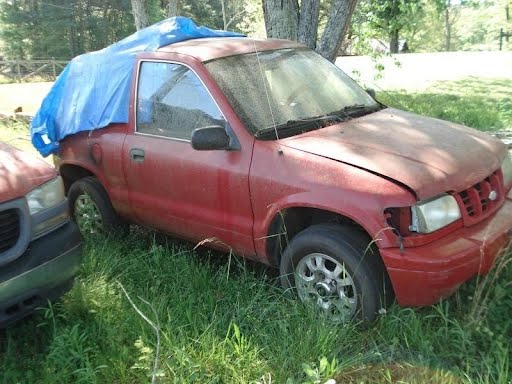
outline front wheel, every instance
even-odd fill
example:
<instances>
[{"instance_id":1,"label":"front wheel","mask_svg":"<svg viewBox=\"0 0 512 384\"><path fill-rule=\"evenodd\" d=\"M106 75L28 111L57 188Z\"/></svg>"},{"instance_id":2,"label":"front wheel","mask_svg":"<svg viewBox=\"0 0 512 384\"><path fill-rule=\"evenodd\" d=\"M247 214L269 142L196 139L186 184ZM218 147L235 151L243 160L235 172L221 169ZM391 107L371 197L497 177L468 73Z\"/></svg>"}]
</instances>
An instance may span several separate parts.
<instances>
[{"instance_id":1,"label":"front wheel","mask_svg":"<svg viewBox=\"0 0 512 384\"><path fill-rule=\"evenodd\" d=\"M70 209L70 213L77 224L80 231L84 236L93 234L98 235L104 235L110 232L126 232L128 227L119 217L115 211L105 190L99 181L94 177L87 177L74 182L71 186L68 193L68 198Z\"/></svg>"},{"instance_id":2,"label":"front wheel","mask_svg":"<svg viewBox=\"0 0 512 384\"><path fill-rule=\"evenodd\" d=\"M292 239L282 256L280 267L281 281L284 289L294 289L302 301L316 306L333 321L339 323L346 322L354 318L367 322L373 321L379 312L386 304L385 296L388 285L386 273L376 249L370 244L370 240L365 234L353 227L329 224L321 224L309 227L298 234Z\"/></svg>"}]
</instances>

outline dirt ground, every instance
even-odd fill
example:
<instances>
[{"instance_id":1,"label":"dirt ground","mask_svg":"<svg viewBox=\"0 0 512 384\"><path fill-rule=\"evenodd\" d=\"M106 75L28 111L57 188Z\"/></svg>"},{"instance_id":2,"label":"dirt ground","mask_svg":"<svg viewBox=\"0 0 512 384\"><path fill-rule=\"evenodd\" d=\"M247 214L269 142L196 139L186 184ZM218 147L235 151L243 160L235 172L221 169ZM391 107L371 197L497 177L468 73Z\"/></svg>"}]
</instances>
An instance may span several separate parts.
<instances>
[{"instance_id":1,"label":"dirt ground","mask_svg":"<svg viewBox=\"0 0 512 384\"><path fill-rule=\"evenodd\" d=\"M0 112L7 114L13 113L15 109L21 107L25 113L33 115L39 107L44 97L50 89L53 83L51 82L42 82L40 83L22 83L0 84Z\"/></svg>"}]
</instances>

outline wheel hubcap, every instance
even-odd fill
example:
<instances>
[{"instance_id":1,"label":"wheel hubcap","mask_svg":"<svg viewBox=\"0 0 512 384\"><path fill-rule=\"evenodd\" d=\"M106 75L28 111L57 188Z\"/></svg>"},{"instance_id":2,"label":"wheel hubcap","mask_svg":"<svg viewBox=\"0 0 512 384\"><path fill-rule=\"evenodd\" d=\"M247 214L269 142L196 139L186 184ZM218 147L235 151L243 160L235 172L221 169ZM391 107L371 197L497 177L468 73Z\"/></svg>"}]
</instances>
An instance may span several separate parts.
<instances>
[{"instance_id":1,"label":"wheel hubcap","mask_svg":"<svg viewBox=\"0 0 512 384\"><path fill-rule=\"evenodd\" d=\"M92 199L88 194L84 194L77 197L74 206L74 213L75 219L80 230L84 234L96 234L102 232L103 228L103 221L99 210L97 206Z\"/></svg>"},{"instance_id":2,"label":"wheel hubcap","mask_svg":"<svg viewBox=\"0 0 512 384\"><path fill-rule=\"evenodd\" d=\"M344 264L327 255L319 253L312 253L300 260L295 271L295 283L299 296L302 301L311 303L317 306L333 320L337 322L341 322L349 320L355 313L357 306L357 294L355 285L352 278L346 269Z\"/></svg>"}]
</instances>

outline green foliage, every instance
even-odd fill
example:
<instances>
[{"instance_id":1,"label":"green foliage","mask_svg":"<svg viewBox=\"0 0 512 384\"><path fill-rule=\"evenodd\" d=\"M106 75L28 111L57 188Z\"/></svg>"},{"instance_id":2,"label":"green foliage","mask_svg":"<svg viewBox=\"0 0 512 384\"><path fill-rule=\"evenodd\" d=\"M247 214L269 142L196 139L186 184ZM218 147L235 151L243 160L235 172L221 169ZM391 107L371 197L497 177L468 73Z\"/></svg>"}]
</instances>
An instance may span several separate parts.
<instances>
[{"instance_id":1,"label":"green foliage","mask_svg":"<svg viewBox=\"0 0 512 384\"><path fill-rule=\"evenodd\" d=\"M196 0L194 1L189 1L180 3L181 7L180 10L181 15L193 18L199 25L206 25L212 28L223 29L223 21L222 17L221 4L220 0Z\"/></svg>"},{"instance_id":2,"label":"green foliage","mask_svg":"<svg viewBox=\"0 0 512 384\"><path fill-rule=\"evenodd\" d=\"M375 29L382 30L388 34L395 30L401 30L410 24L418 15L421 10L423 5L420 0L367 0L362 2L360 6L366 13L368 17L368 20Z\"/></svg>"},{"instance_id":3,"label":"green foliage","mask_svg":"<svg viewBox=\"0 0 512 384\"><path fill-rule=\"evenodd\" d=\"M371 328L364 329L354 325L334 326L280 291L273 272L235 257L231 268L227 256L204 251L193 251L192 247L132 228L132 236L127 240L114 239L87 241L84 264L73 289L61 302L41 311L31 319L7 330L0 344L3 380L7 382L66 383L71 382L96 383L145 383L154 372L159 382L276 383L324 383L332 379L340 383L385 383L396 382L469 383L506 382L510 371L507 339L512 329L512 300L504 293L512 275L512 269L507 266L492 286L487 287L491 294L482 317L472 320L470 309L476 281L466 285L460 293L450 300L430 308L418 309L393 308ZM158 318L161 350L157 371L153 372L157 339L155 332L134 309L121 290L119 283L123 285L141 311L154 320Z\"/></svg>"},{"instance_id":4,"label":"green foliage","mask_svg":"<svg viewBox=\"0 0 512 384\"><path fill-rule=\"evenodd\" d=\"M28 0L17 0L0 2L0 37L4 42L5 53L8 57L17 58L46 58L50 57L67 59L87 51L100 49L112 42L118 40L134 31L133 19L130 13L130 0L111 0L107 1L91 0L76 0L70 1L50 0L43 2L39 2Z\"/></svg>"},{"instance_id":5,"label":"green foliage","mask_svg":"<svg viewBox=\"0 0 512 384\"><path fill-rule=\"evenodd\" d=\"M396 44L398 49L398 39L403 36L406 31L413 32L416 30L418 22L422 19L424 13L423 10L424 4L422 0L363 0L360 3L358 12L363 15L374 35L391 40L391 45ZM392 52L394 47L391 47Z\"/></svg>"},{"instance_id":6,"label":"green foliage","mask_svg":"<svg viewBox=\"0 0 512 384\"><path fill-rule=\"evenodd\" d=\"M450 50L454 51L465 50L498 50L500 28L512 31L511 23L507 22L505 8L508 0L470 0L464 1L442 0L429 1L425 0L410 1L378 0L361 0L355 12L349 37L352 44L353 53L362 54L368 54L380 50L386 50L393 31L398 29L400 41L406 41L410 51L417 52L424 52L443 51L447 49L447 28L450 28ZM505 43L505 49L510 49L512 45ZM383 44L376 44L379 40Z\"/></svg>"},{"instance_id":7,"label":"green foliage","mask_svg":"<svg viewBox=\"0 0 512 384\"><path fill-rule=\"evenodd\" d=\"M247 34L249 36L257 38L266 38L266 33L263 12L261 2L257 0L245 1L243 10L239 11L237 20L236 24L236 29L243 33Z\"/></svg>"},{"instance_id":8,"label":"green foliage","mask_svg":"<svg viewBox=\"0 0 512 384\"><path fill-rule=\"evenodd\" d=\"M7 57L19 59L28 58L49 58L68 59L85 52L101 49L133 33L135 29L130 0L74 0L70 1L54 0L47 0L43 2L28 0L14 0L12 1L0 1L0 38L3 42L3 52ZM191 17L199 24L204 24L214 28L222 28L223 24L220 0L191 0L181 3L180 14ZM151 21L156 22L166 18L166 1L150 0L148 9Z\"/></svg>"}]
</instances>

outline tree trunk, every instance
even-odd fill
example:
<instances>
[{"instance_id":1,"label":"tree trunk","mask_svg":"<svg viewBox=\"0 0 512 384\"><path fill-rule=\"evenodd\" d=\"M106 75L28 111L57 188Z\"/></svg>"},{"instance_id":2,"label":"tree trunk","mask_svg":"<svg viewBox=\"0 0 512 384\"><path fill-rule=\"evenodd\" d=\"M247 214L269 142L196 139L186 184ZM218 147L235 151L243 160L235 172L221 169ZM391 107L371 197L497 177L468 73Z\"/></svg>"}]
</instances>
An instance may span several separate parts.
<instances>
[{"instance_id":1,"label":"tree trunk","mask_svg":"<svg viewBox=\"0 0 512 384\"><path fill-rule=\"evenodd\" d=\"M178 0L168 0L167 7L167 16L170 17L174 17L178 15Z\"/></svg>"},{"instance_id":2,"label":"tree trunk","mask_svg":"<svg viewBox=\"0 0 512 384\"><path fill-rule=\"evenodd\" d=\"M301 2L299 19L297 40L312 49L316 49L318 26L319 20L320 0L304 0Z\"/></svg>"},{"instance_id":3,"label":"tree trunk","mask_svg":"<svg viewBox=\"0 0 512 384\"><path fill-rule=\"evenodd\" d=\"M227 20L226 13L225 4L224 0L221 0L221 6L223 21L223 29L226 30L227 28Z\"/></svg>"},{"instance_id":4,"label":"tree trunk","mask_svg":"<svg viewBox=\"0 0 512 384\"><path fill-rule=\"evenodd\" d=\"M132 8L135 24L136 29L139 30L149 26L148 2L148 0L131 0Z\"/></svg>"},{"instance_id":5,"label":"tree trunk","mask_svg":"<svg viewBox=\"0 0 512 384\"><path fill-rule=\"evenodd\" d=\"M445 49L447 52L451 51L451 44L452 28L451 24L450 15L449 4L445 10Z\"/></svg>"},{"instance_id":6,"label":"tree trunk","mask_svg":"<svg viewBox=\"0 0 512 384\"><path fill-rule=\"evenodd\" d=\"M332 62L334 62L341 44L350 24L351 18L357 4L357 0L333 0L331 11L324 32L316 50L321 55Z\"/></svg>"},{"instance_id":7,"label":"tree trunk","mask_svg":"<svg viewBox=\"0 0 512 384\"><path fill-rule=\"evenodd\" d=\"M299 13L299 6L297 0L263 0L262 4L263 8L267 37L272 38L286 39L293 40L297 40Z\"/></svg>"},{"instance_id":8,"label":"tree trunk","mask_svg":"<svg viewBox=\"0 0 512 384\"><path fill-rule=\"evenodd\" d=\"M396 29L392 31L390 37L390 52L394 54L399 53L399 31L400 30Z\"/></svg>"}]
</instances>

